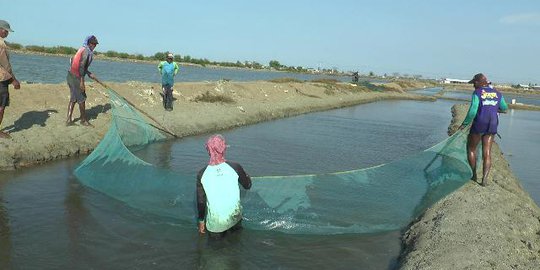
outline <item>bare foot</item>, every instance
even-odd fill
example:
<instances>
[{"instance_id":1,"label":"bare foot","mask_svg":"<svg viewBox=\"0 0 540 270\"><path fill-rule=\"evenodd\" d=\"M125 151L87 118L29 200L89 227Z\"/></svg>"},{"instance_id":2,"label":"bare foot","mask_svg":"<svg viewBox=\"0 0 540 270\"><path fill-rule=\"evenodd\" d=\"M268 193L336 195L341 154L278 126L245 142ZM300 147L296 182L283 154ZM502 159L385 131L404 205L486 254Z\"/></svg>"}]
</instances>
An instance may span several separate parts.
<instances>
[{"instance_id":1,"label":"bare foot","mask_svg":"<svg viewBox=\"0 0 540 270\"><path fill-rule=\"evenodd\" d=\"M483 178L485 179L482 179L482 183L480 184L484 187L487 187L488 186L488 182L487 179Z\"/></svg>"},{"instance_id":2,"label":"bare foot","mask_svg":"<svg viewBox=\"0 0 540 270\"><path fill-rule=\"evenodd\" d=\"M0 138L10 139L11 137L8 133L0 131Z\"/></svg>"},{"instance_id":3,"label":"bare foot","mask_svg":"<svg viewBox=\"0 0 540 270\"><path fill-rule=\"evenodd\" d=\"M88 121L81 121L81 124L84 126L91 127L95 127Z\"/></svg>"},{"instance_id":4,"label":"bare foot","mask_svg":"<svg viewBox=\"0 0 540 270\"><path fill-rule=\"evenodd\" d=\"M67 121L66 124L66 126L73 126L76 124L72 121Z\"/></svg>"}]
</instances>

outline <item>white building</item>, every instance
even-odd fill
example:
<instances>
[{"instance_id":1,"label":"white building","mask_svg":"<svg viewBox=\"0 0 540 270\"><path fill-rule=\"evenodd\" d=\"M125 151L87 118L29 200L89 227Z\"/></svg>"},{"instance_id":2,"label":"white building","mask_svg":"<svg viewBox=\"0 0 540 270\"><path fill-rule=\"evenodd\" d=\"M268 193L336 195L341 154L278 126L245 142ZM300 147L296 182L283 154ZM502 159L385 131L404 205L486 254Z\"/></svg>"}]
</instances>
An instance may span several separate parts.
<instances>
[{"instance_id":1,"label":"white building","mask_svg":"<svg viewBox=\"0 0 540 270\"><path fill-rule=\"evenodd\" d=\"M454 83L461 84L468 84L469 82L469 80L454 79L448 78L444 78L442 82L446 84Z\"/></svg>"}]
</instances>

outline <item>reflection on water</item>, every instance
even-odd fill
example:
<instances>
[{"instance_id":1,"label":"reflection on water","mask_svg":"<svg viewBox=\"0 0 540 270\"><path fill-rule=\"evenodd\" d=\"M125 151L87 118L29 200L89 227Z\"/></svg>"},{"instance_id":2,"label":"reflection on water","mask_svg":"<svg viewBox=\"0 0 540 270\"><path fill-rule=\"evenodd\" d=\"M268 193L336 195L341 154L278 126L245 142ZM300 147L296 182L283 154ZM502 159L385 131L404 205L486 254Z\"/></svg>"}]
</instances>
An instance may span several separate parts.
<instances>
[{"instance_id":1,"label":"reflection on water","mask_svg":"<svg viewBox=\"0 0 540 270\"><path fill-rule=\"evenodd\" d=\"M6 206L5 206L7 202L4 198L3 194L3 190L2 186L7 182L0 179L0 269L7 269L11 268L10 265L12 254L11 232L9 224L10 223Z\"/></svg>"},{"instance_id":2,"label":"reflection on water","mask_svg":"<svg viewBox=\"0 0 540 270\"><path fill-rule=\"evenodd\" d=\"M197 234L197 229L176 225L176 221L135 210L102 194L80 185L71 175L80 160L72 159L14 172L5 172L0 175L0 193L3 199L0 215L2 257L15 269L84 269L100 267L154 269L194 268L211 269L217 265L227 269L285 268L328 268L337 266L354 269L385 269L393 267L400 250L399 231L369 235L358 234L317 236L309 235L288 235L276 232L244 230L220 243L211 243ZM453 103L445 101L431 102L389 101L291 118L223 132L230 144L228 157L243 164L247 171L253 175L276 175L339 171L385 163L422 150L445 138L450 118L450 108ZM156 143L138 155L162 166L194 175L208 160L203 144L207 136L197 136L173 142Z\"/></svg>"},{"instance_id":3,"label":"reflection on water","mask_svg":"<svg viewBox=\"0 0 540 270\"><path fill-rule=\"evenodd\" d=\"M432 96L438 93L444 89L441 87L434 87L432 88L428 88L416 90L409 91L409 92L417 94Z\"/></svg>"},{"instance_id":4,"label":"reflection on water","mask_svg":"<svg viewBox=\"0 0 540 270\"><path fill-rule=\"evenodd\" d=\"M308 114L282 120L263 123L225 132L229 147L227 151L229 159L241 162L248 172L254 176L306 174L335 172L368 167L389 162L425 149L446 138L447 127L450 122L450 107L455 103L446 101L430 102L390 101L369 104L324 112ZM186 138L179 142L165 142L153 144L145 150L137 153L141 158L159 166L194 175L207 162L207 154L204 145L207 135ZM171 158L163 161L164 156L168 156L169 150Z\"/></svg>"},{"instance_id":5,"label":"reflection on water","mask_svg":"<svg viewBox=\"0 0 540 270\"><path fill-rule=\"evenodd\" d=\"M509 162L513 172L521 181L525 189L531 196L538 206L540 203L540 183L537 178L540 174L540 168L537 163L540 158L540 139L540 112L535 111L515 110L511 110L506 114L500 114L500 125L499 132L502 139L497 139L497 143L500 145L505 157Z\"/></svg>"}]
</instances>

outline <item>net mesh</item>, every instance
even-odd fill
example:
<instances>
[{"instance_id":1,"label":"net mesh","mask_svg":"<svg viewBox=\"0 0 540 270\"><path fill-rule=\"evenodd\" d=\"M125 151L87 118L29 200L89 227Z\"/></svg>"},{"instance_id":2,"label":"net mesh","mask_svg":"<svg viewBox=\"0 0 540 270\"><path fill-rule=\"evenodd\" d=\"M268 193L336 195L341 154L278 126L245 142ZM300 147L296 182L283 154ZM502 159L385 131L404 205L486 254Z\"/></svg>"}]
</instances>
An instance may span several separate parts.
<instances>
[{"instance_id":1,"label":"net mesh","mask_svg":"<svg viewBox=\"0 0 540 270\"><path fill-rule=\"evenodd\" d=\"M253 185L249 191L242 191L244 227L260 230L271 230L295 234L318 234L371 233L401 229L436 201L455 190L470 179L471 172L466 160L465 151L466 132L460 131L429 149L403 159L375 167L328 174L287 176L253 177ZM177 223L195 227L196 217L195 175L183 174L159 168L140 159L131 152L137 148L165 137L150 125L121 96L108 88L112 109L112 121L108 132L97 147L79 166L75 171L76 176L83 184L136 208L154 214L175 219Z\"/></svg>"}]
</instances>

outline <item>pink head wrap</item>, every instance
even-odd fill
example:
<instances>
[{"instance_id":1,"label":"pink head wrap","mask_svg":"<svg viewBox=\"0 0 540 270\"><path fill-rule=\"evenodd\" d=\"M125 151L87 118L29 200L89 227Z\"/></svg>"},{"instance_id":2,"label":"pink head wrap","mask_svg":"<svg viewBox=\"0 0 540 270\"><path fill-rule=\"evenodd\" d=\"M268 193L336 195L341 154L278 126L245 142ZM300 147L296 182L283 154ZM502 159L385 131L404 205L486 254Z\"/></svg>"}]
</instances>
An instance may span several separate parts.
<instances>
[{"instance_id":1,"label":"pink head wrap","mask_svg":"<svg viewBox=\"0 0 540 270\"><path fill-rule=\"evenodd\" d=\"M205 145L210 157L209 164L210 165L217 165L222 163L226 161L224 156L225 156L226 147L225 138L221 135L217 134L212 136L207 140L206 145Z\"/></svg>"}]
</instances>

